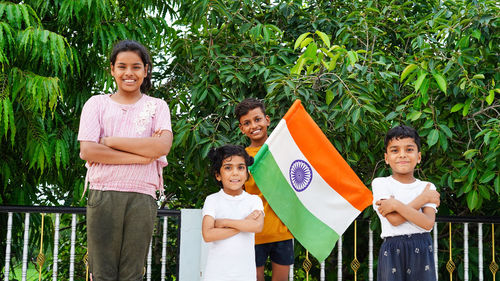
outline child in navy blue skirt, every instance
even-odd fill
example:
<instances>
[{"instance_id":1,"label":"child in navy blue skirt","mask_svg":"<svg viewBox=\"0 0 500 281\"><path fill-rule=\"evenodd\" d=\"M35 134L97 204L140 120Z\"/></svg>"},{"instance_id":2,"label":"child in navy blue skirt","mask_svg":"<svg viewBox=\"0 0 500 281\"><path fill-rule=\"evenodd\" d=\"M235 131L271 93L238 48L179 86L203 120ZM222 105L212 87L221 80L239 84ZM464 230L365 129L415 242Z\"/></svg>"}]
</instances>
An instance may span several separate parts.
<instances>
[{"instance_id":1,"label":"child in navy blue skirt","mask_svg":"<svg viewBox=\"0 0 500 281\"><path fill-rule=\"evenodd\" d=\"M392 176L373 179L372 188L374 199L374 207L380 219L382 230L381 236L384 240L379 253L377 276L377 281L436 281L436 274L432 241L429 233L434 225L436 212L440 202L438 193L432 183L420 181L414 177L414 169L421 160L420 143L420 138L416 130L408 126L400 125L388 131L385 140L385 162L392 168Z\"/></svg>"}]
</instances>

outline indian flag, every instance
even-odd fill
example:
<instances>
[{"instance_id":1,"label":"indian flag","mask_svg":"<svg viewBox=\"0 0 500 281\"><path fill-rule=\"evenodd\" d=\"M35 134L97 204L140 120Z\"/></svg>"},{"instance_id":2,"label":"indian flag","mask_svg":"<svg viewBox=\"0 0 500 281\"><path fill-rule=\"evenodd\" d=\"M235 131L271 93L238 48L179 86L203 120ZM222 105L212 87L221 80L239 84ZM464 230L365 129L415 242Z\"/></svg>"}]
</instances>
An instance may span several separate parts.
<instances>
[{"instance_id":1,"label":"indian flag","mask_svg":"<svg viewBox=\"0 0 500 281\"><path fill-rule=\"evenodd\" d=\"M331 252L336 242L356 217L368 206L372 204L372 194L341 156L317 125L307 113L298 99L289 110L269 137L256 156L254 165L249 168L257 185L272 208L298 241L313 255L320 261L325 260Z\"/></svg>"}]
</instances>

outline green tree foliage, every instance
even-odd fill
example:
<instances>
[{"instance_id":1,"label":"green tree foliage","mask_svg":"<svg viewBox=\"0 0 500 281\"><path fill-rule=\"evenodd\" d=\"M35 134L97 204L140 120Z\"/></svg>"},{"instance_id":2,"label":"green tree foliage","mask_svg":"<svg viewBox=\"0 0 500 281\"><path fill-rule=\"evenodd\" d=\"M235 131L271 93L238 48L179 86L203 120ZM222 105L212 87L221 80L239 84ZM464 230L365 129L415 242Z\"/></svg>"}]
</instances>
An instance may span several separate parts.
<instances>
[{"instance_id":1,"label":"green tree foliage","mask_svg":"<svg viewBox=\"0 0 500 281\"><path fill-rule=\"evenodd\" d=\"M386 175L390 172L383 164L383 135L391 127L402 122L417 127L423 139L423 164L417 168L417 177L437 183L443 195L442 214L497 214L497 203L500 192L499 159L499 102L495 97L500 91L496 84L499 78L498 9L492 1L438 3L430 1L398 4L385 1L345 3L339 2L287 1L272 5L264 1L196 1L181 5L178 24L188 29L171 44L174 57L171 70L175 78L170 89L178 98L175 105L179 114L174 129L176 136L171 159L175 159L170 169L183 172L185 176L171 175L170 182L175 182L170 191L178 194L182 202L188 201L199 205L203 197L191 197L192 193L208 192L206 186L214 187L206 178L206 154L211 147L230 142L246 143L239 133L232 112L236 103L246 96L265 98L274 125L296 98L302 99L310 113L337 148L368 186L375 176Z\"/></svg>"}]
</instances>

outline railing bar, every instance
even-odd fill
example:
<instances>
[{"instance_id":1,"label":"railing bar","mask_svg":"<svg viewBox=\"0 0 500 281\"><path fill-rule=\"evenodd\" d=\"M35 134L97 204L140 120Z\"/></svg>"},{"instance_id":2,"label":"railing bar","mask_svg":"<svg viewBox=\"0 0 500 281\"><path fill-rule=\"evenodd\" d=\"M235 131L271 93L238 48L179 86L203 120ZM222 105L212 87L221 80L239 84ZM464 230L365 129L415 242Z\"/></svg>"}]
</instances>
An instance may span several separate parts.
<instances>
[{"instance_id":1,"label":"railing bar","mask_svg":"<svg viewBox=\"0 0 500 281\"><path fill-rule=\"evenodd\" d=\"M320 268L320 281L325 281L325 261L323 261L322 263L321 261Z\"/></svg>"},{"instance_id":2,"label":"railing bar","mask_svg":"<svg viewBox=\"0 0 500 281\"><path fill-rule=\"evenodd\" d=\"M163 229L162 246L162 250L161 269L161 280L165 280L166 276L166 266L167 254L166 256L167 250L167 241L168 221L168 217L166 216L164 217L163 218Z\"/></svg>"},{"instance_id":3,"label":"railing bar","mask_svg":"<svg viewBox=\"0 0 500 281\"><path fill-rule=\"evenodd\" d=\"M371 229L371 220L369 223L369 250L368 263L369 273L368 271L369 277L369 281L373 281L374 276L373 267L373 232Z\"/></svg>"},{"instance_id":4,"label":"railing bar","mask_svg":"<svg viewBox=\"0 0 500 281\"><path fill-rule=\"evenodd\" d=\"M58 267L58 256L59 238L60 218L60 214L56 213L55 219L54 234L54 240L53 259L53 281L57 281Z\"/></svg>"},{"instance_id":5,"label":"railing bar","mask_svg":"<svg viewBox=\"0 0 500 281\"><path fill-rule=\"evenodd\" d=\"M25 214L24 233L23 253L22 276L22 281L26 281L27 270L28 252L29 231L30 218L30 215L31 214L27 213Z\"/></svg>"},{"instance_id":6,"label":"railing bar","mask_svg":"<svg viewBox=\"0 0 500 281\"><path fill-rule=\"evenodd\" d=\"M8 206L2 205L0 208L0 212L7 213L7 212L22 213L59 213L82 214L86 214L86 207L78 207L56 206L20 206L16 205ZM180 216L180 210L162 209L157 209L157 216Z\"/></svg>"},{"instance_id":7,"label":"railing bar","mask_svg":"<svg viewBox=\"0 0 500 281\"><path fill-rule=\"evenodd\" d=\"M149 246L148 254L147 259L147 281L151 281L152 261L152 238L151 238Z\"/></svg>"},{"instance_id":8,"label":"railing bar","mask_svg":"<svg viewBox=\"0 0 500 281\"><path fill-rule=\"evenodd\" d=\"M469 279L469 254L468 235L468 223L464 223L464 281L468 281Z\"/></svg>"},{"instance_id":9,"label":"railing bar","mask_svg":"<svg viewBox=\"0 0 500 281\"><path fill-rule=\"evenodd\" d=\"M338 281L342 281L342 236L337 240L338 252L338 258L337 267L338 275L337 279Z\"/></svg>"},{"instance_id":10,"label":"railing bar","mask_svg":"<svg viewBox=\"0 0 500 281\"><path fill-rule=\"evenodd\" d=\"M482 229L483 223L478 223L478 263L479 277L479 281L483 281L484 280L483 273L483 233Z\"/></svg>"},{"instance_id":11,"label":"railing bar","mask_svg":"<svg viewBox=\"0 0 500 281\"><path fill-rule=\"evenodd\" d=\"M75 247L76 235L76 231L77 219L76 214L72 214L72 218L71 235L70 261L69 276L69 281L73 281L74 279L74 273L75 253Z\"/></svg>"},{"instance_id":12,"label":"railing bar","mask_svg":"<svg viewBox=\"0 0 500 281\"><path fill-rule=\"evenodd\" d=\"M10 260L11 254L12 233L13 215L12 211L8 213L7 229L7 233L6 240L7 238L6 245L6 252L5 261L6 261L4 273L4 277L5 277L4 281L9 281Z\"/></svg>"},{"instance_id":13,"label":"railing bar","mask_svg":"<svg viewBox=\"0 0 500 281\"><path fill-rule=\"evenodd\" d=\"M435 222L433 232L433 236L434 256L434 261L435 269L436 281L438 281L438 226L437 222Z\"/></svg>"}]
</instances>

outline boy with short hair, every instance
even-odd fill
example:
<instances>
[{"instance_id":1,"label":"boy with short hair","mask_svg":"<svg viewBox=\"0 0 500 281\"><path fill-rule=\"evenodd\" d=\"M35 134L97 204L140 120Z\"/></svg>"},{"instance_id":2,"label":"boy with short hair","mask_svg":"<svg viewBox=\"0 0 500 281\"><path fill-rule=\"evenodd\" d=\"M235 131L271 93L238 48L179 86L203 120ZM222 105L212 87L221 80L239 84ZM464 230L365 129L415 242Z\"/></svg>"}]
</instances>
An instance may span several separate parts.
<instances>
[{"instance_id":1,"label":"boy with short hair","mask_svg":"<svg viewBox=\"0 0 500 281\"><path fill-rule=\"evenodd\" d=\"M422 280L431 281L436 280L432 241L429 233L434 226L436 209L440 202L438 193L432 183L420 181L414 177L414 171L417 164L421 162L420 138L415 129L404 125L400 125L389 130L385 138L385 162L392 168L392 175L388 177L380 177L373 180L372 185L374 208L380 218L382 230L381 236L384 240L379 253L377 276L378 281L405 281Z\"/></svg>"},{"instance_id":2,"label":"boy with short hair","mask_svg":"<svg viewBox=\"0 0 500 281\"><path fill-rule=\"evenodd\" d=\"M252 176L248 180L245 184L245 189L248 193L258 195L262 200L264 204L264 227L262 232L255 235L255 253L257 272L257 281L264 281L264 267L268 257L270 257L272 265L272 281L287 281L290 265L294 263L294 256L293 237L288 229L273 211L257 186ZM268 138L267 130L270 124L270 118L265 112L265 107L262 102L254 98L247 98L238 104L235 109L235 115L239 123L239 127L242 133L246 135L250 140L250 145L245 149L250 156L254 157Z\"/></svg>"}]
</instances>

